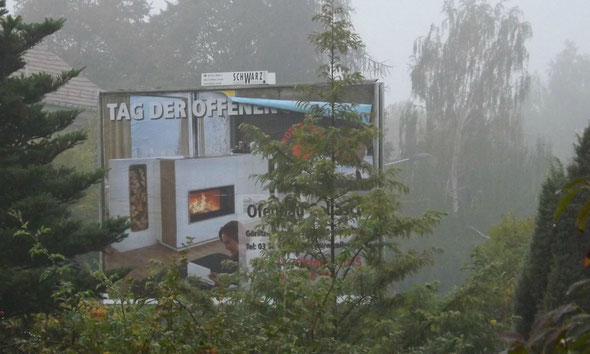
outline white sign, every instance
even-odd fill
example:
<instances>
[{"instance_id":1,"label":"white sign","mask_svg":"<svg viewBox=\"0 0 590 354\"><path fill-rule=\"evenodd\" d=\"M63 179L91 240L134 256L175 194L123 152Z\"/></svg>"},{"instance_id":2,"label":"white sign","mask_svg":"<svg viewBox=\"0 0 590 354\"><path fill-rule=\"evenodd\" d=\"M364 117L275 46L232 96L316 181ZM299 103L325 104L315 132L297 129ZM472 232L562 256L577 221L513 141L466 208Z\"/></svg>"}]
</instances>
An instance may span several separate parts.
<instances>
[{"instance_id":1,"label":"white sign","mask_svg":"<svg viewBox=\"0 0 590 354\"><path fill-rule=\"evenodd\" d=\"M275 74L267 71L241 71L237 72L201 73L201 86L214 86L237 85L252 85L275 84L276 82Z\"/></svg>"}]
</instances>

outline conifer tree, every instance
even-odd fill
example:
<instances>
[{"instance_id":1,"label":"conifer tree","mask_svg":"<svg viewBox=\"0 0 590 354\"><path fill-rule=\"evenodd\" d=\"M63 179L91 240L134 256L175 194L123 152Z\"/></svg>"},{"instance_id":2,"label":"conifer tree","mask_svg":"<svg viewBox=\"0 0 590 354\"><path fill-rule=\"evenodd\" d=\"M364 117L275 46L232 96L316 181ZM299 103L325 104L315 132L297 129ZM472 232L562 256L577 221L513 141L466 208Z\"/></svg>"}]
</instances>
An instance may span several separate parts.
<instances>
[{"instance_id":1,"label":"conifer tree","mask_svg":"<svg viewBox=\"0 0 590 354\"><path fill-rule=\"evenodd\" d=\"M260 227L269 233L270 248L252 263L252 272L241 269L230 275L219 275L219 286L207 291L186 285L193 280L181 281L179 267L173 266L163 279L151 281L157 306L145 306L148 300L130 295L128 286L119 286L107 280L112 298L122 299L120 306L103 307L99 305L80 306L77 297L71 308L61 314L72 327L40 333L39 347L46 345L64 351L88 352L118 350L137 351L153 349L174 352L320 352L398 352L403 349L400 326L391 317L397 304L403 303L403 294L393 293L391 286L432 261L432 249L421 252L404 249L398 245L400 239L430 232L440 218L440 213L427 212L421 217L401 216L399 197L408 189L395 180L395 170L380 171L365 163L361 152L371 144L377 135L375 128L356 113L354 106L344 104L346 91L362 81L362 76L349 69L342 61L343 57L361 46L360 38L354 33L346 11L337 0L324 0L316 19L322 31L312 35L311 40L327 63L319 68L319 75L326 81L323 87L307 91L313 100L326 103L315 106L304 101L310 112L302 125L294 127L294 136L289 143L272 140L260 130L251 126L243 128L255 137L254 151L271 161L275 168L258 178L264 187L276 192L260 206L272 211L263 217ZM347 166L362 171L360 178L339 172L338 166ZM300 147L298 157L293 152L294 144Z\"/></svg>"},{"instance_id":2,"label":"conifer tree","mask_svg":"<svg viewBox=\"0 0 590 354\"><path fill-rule=\"evenodd\" d=\"M24 67L23 54L47 36L60 29L65 21L48 19L40 23L25 24L21 18L8 15L4 1L0 1L0 309L9 316L50 311L53 305L51 294L56 280L50 276L41 276L50 259L41 255L32 257L29 252L35 240L15 233L24 225L30 231L44 229L38 241L52 253L64 255L63 263L69 263L74 256L97 250L101 250L111 243L122 239L128 223L123 219L110 220L101 225L87 225L71 217L69 207L81 197L88 187L100 181L104 175L103 169L83 174L71 168L53 166L52 162L56 156L85 140L86 134L80 131L62 132L78 116L79 110L48 112L43 110L42 100L46 94L55 91L79 74L80 70L72 70L55 77L43 73L26 76L17 72ZM83 279L76 267L72 267L70 273L71 278Z\"/></svg>"},{"instance_id":3,"label":"conifer tree","mask_svg":"<svg viewBox=\"0 0 590 354\"><path fill-rule=\"evenodd\" d=\"M392 350L383 343L385 333L377 330L394 300L388 293L390 287L432 261L432 249L421 252L402 249L398 243L401 238L430 232L440 218L440 213L427 212L421 217L405 217L400 214L399 196L408 189L395 180L395 170L380 171L365 163L362 153L378 135L374 126L363 120L352 105L343 104L346 90L362 82L363 76L347 67L344 58L363 47L350 22L346 10L338 0L324 0L314 20L319 23L321 31L309 37L326 63L318 68L318 76L326 82L325 86L308 89L306 93L315 101L326 102L318 105L305 100L300 103L310 109L302 126L295 127L291 145L272 140L254 127L244 128L255 135L256 152L269 160L277 167L258 178L268 189L280 192L266 201L265 206L275 211L263 219L262 225L269 233L273 249L258 262L250 280L250 288L262 293L272 305L258 313L275 325L281 336L270 335L267 350L279 350L280 345L291 342L300 349L324 352L367 350ZM365 179L338 172L338 166L347 166L367 174ZM295 144L303 151L294 157L292 149ZM304 217L288 211L305 210ZM289 317L296 312L299 316L295 322ZM277 270L276 259L281 265Z\"/></svg>"},{"instance_id":4,"label":"conifer tree","mask_svg":"<svg viewBox=\"0 0 590 354\"><path fill-rule=\"evenodd\" d=\"M554 221L554 214L559 204L560 192L567 182L580 178L590 178L590 127L587 127L575 147L576 155L573 162L567 169L566 175L561 168L555 169L544 184L540 198L538 212L536 221L537 225L517 289L515 307L515 314L521 318L517 325L516 330L523 335L527 336L534 322L540 315L567 303L574 301L585 310L590 309L590 303L587 299L581 298L576 299L566 296L568 289L577 281L584 279L590 275L590 270L584 267L584 258L590 247L590 230L585 230L582 235L576 231L577 221L577 213L588 198L588 191L578 193L558 219Z\"/></svg>"},{"instance_id":5,"label":"conifer tree","mask_svg":"<svg viewBox=\"0 0 590 354\"><path fill-rule=\"evenodd\" d=\"M584 259L590 248L590 230L586 228L581 233L577 230L578 222L578 212L589 198L588 191L581 191L572 201L566 212L560 216L558 220L554 222L554 243L552 248L553 258L547 280L547 288L543 298L542 309L547 311L569 302L573 299L564 296L573 283L590 276L590 269L584 266ZM574 146L575 154L573 161L567 168L567 180L570 181L582 178L590 179L590 126L587 126L582 135L578 137L577 142ZM590 310L590 302L586 299L576 299L576 304L582 306L586 311ZM564 188L565 183L559 187Z\"/></svg>"},{"instance_id":6,"label":"conifer tree","mask_svg":"<svg viewBox=\"0 0 590 354\"><path fill-rule=\"evenodd\" d=\"M553 215L558 198L558 193L565 180L564 170L561 164L553 167L541 189L537 214L535 221L535 229L529 250L524 263L522 271L515 294L515 307L514 311L520 318L515 329L520 333L527 334L533 323L541 302L547 285L547 275L549 271L552 257L553 233Z\"/></svg>"}]
</instances>

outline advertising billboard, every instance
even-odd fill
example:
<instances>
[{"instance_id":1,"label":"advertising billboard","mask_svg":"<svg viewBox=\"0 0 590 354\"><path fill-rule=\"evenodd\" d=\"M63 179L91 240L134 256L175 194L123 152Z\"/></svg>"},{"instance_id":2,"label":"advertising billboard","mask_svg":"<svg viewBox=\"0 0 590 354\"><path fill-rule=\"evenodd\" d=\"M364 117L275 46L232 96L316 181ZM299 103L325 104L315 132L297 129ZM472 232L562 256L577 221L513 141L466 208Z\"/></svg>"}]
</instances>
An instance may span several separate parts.
<instances>
[{"instance_id":1,"label":"advertising billboard","mask_svg":"<svg viewBox=\"0 0 590 354\"><path fill-rule=\"evenodd\" d=\"M268 198L270 192L266 190L250 176L267 172L270 163L249 152L252 141L237 128L243 123L255 124L273 139L286 142L290 139L294 125L302 123L308 106L299 102L301 84L268 86L210 88L194 90L123 92L101 92L100 97L101 135L100 148L101 165L108 170L102 194L102 217L127 216L132 223L126 239L112 246L113 250L105 258L106 266L133 265L120 260L144 259L150 255L188 250L190 259L187 272L208 279L203 275L218 272L223 259L233 259L245 264L264 247L264 236L255 232L255 225L264 213L257 209L257 203ZM367 82L349 88L340 104L352 106L365 120L380 129L382 122L382 83ZM373 162L375 168L382 168L382 141L378 139L367 150L366 160ZM320 97L310 97L307 102L322 105Z\"/></svg>"}]
</instances>

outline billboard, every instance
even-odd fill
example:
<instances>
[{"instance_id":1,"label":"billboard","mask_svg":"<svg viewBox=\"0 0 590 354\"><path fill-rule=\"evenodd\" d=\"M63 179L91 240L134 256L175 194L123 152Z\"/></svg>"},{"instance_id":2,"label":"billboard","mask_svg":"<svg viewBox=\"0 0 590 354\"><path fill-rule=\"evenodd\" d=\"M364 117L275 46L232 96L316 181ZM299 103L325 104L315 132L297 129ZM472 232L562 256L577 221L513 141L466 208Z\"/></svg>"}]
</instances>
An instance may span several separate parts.
<instances>
[{"instance_id":1,"label":"billboard","mask_svg":"<svg viewBox=\"0 0 590 354\"><path fill-rule=\"evenodd\" d=\"M243 123L255 124L273 139L288 141L295 125L303 121L307 108L298 101L301 85L279 85L229 88L167 91L101 92L99 103L101 123L100 162L109 171L103 187L101 212L104 217L127 216L134 224L128 231L129 237L113 246L114 251L105 261L114 265L108 258L132 259L131 252L142 254L142 250L160 249L173 252L186 249L192 258L187 270L189 274L199 275L215 273L224 259L232 259L247 264L249 258L263 248L262 235L255 234L254 226L263 214L255 210L258 202L267 198L270 194L250 176L268 171L268 162L250 153L250 138L242 134L238 127ZM382 129L382 84L373 81L350 87L344 96L342 105L350 105L367 121ZM376 168L382 167L382 141L377 139L367 152L367 159L372 160ZM311 103L322 104L320 96L308 98ZM322 85L314 85L315 90L321 89Z\"/></svg>"}]
</instances>

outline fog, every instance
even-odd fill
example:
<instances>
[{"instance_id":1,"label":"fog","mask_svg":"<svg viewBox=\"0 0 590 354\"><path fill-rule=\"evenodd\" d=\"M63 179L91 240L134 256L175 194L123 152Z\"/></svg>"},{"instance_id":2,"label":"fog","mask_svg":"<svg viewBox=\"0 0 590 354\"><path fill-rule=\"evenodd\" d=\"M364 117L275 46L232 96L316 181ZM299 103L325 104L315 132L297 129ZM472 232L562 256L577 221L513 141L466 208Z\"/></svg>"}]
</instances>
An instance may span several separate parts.
<instances>
[{"instance_id":1,"label":"fog","mask_svg":"<svg viewBox=\"0 0 590 354\"><path fill-rule=\"evenodd\" d=\"M425 46L416 58L412 59L416 39L427 35L432 25L441 26L447 15L442 11L444 0L351 0L353 23L366 45L366 54L390 67L388 74L380 78L386 85L385 153L387 161L410 160L400 166L400 177L412 192L403 202L410 214L429 209L445 211L448 215L433 237L418 246L439 246L445 250L436 267L418 277L422 281L441 280L443 290L461 282L464 276L460 269L473 247L486 239L488 232L508 214L531 218L537 209L539 191L555 155L566 164L571 160L576 134L582 133L590 117L590 25L590 2L583 0L557 1L539 0L505 1L502 16L511 16L508 9L518 5L522 12L514 21L531 24L532 36L523 43L530 55L524 59L522 43L506 44L498 61L506 65L491 64L493 75L485 77L483 70L470 76L449 66L452 56L430 59ZM232 6L210 9L211 5L196 1L170 2L154 0L150 11L137 0L138 7L128 11L124 2L115 8L106 1L74 8L66 0L12 0L8 6L19 4L26 20L38 20L47 16L68 18L64 28L47 42L51 48L73 67L86 67L84 74L103 89L180 89L197 87L200 73L241 70L276 70L278 83L318 80L313 71L320 61L306 39L313 26L311 19L316 1L258 1L266 6L262 11L243 2L231 2ZM482 85L464 86L444 79L444 66L470 84L480 74ZM410 74L413 65L421 61L421 72L417 73L413 96ZM471 44L484 51L494 47L494 39ZM457 104L456 113L446 110L450 102L467 102L476 101L473 106ZM417 154L431 158L414 162L410 158ZM472 87L484 88L468 99ZM442 90L438 91L432 80L440 80ZM461 50L466 48L460 41L455 46ZM116 17L127 21L108 21ZM93 21L98 15L105 21ZM442 34L441 43L448 39Z\"/></svg>"},{"instance_id":2,"label":"fog","mask_svg":"<svg viewBox=\"0 0 590 354\"><path fill-rule=\"evenodd\" d=\"M383 80L387 87L386 99L389 104L407 99L410 94L411 86L409 75L410 56L415 39L427 33L431 24L442 22L441 11L443 0L351 0L354 11L352 18L356 29L363 39L369 53L377 60L391 66L390 73ZM527 46L530 52L529 70L545 78L549 63L564 46L565 41L569 40L576 44L582 53L590 53L590 27L587 22L590 17L590 2L583 0L570 0L566 2L554 0L512 0L504 2L506 7L518 6L523 12L525 20L531 23L533 30L533 36ZM166 7L166 0L152 0L153 14L157 13ZM13 9L15 0L7 0L7 8ZM173 0L169 3L177 2Z\"/></svg>"},{"instance_id":3,"label":"fog","mask_svg":"<svg viewBox=\"0 0 590 354\"><path fill-rule=\"evenodd\" d=\"M441 11L443 0L352 0L351 4L355 11L352 17L356 29L364 41L368 51L375 59L391 66L390 74L383 79L388 89L386 97L388 103L404 100L408 98L411 88L409 77L409 59L414 41L418 37L426 34L431 24L442 22ZM518 6L524 12L524 18L532 24L533 36L528 45L530 56L529 68L531 72L537 72L545 78L548 64L563 47L566 40L572 40L584 53L590 53L590 27L587 22L590 17L590 2L583 0L568 0L565 7L563 1L551 0L514 0L505 2L506 7ZM154 12L158 12L167 5L165 0L153 0Z\"/></svg>"},{"instance_id":4,"label":"fog","mask_svg":"<svg viewBox=\"0 0 590 354\"><path fill-rule=\"evenodd\" d=\"M5 0L0 0L0 70L0 251L0 348L22 352L147 352L154 350L208 352L363 352L432 353L568 352L590 347L590 59L590 0Z\"/></svg>"},{"instance_id":5,"label":"fog","mask_svg":"<svg viewBox=\"0 0 590 354\"><path fill-rule=\"evenodd\" d=\"M356 10L353 19L355 26L365 42L368 50L375 58L393 66L391 73L385 81L390 89L388 96L390 102L403 100L408 97L411 87L408 74L409 58L414 40L418 37L426 34L432 23L440 23L443 18L441 14L443 0L402 0L398 1L378 0L353 0L353 6ZM545 75L549 61L564 48L565 40L572 40L583 52L590 53L590 27L587 22L590 17L590 2L583 0L562 1L550 0L514 0L505 2L506 7L518 6L524 12L524 19L532 24L533 36L527 46L530 52L529 70Z\"/></svg>"}]
</instances>

